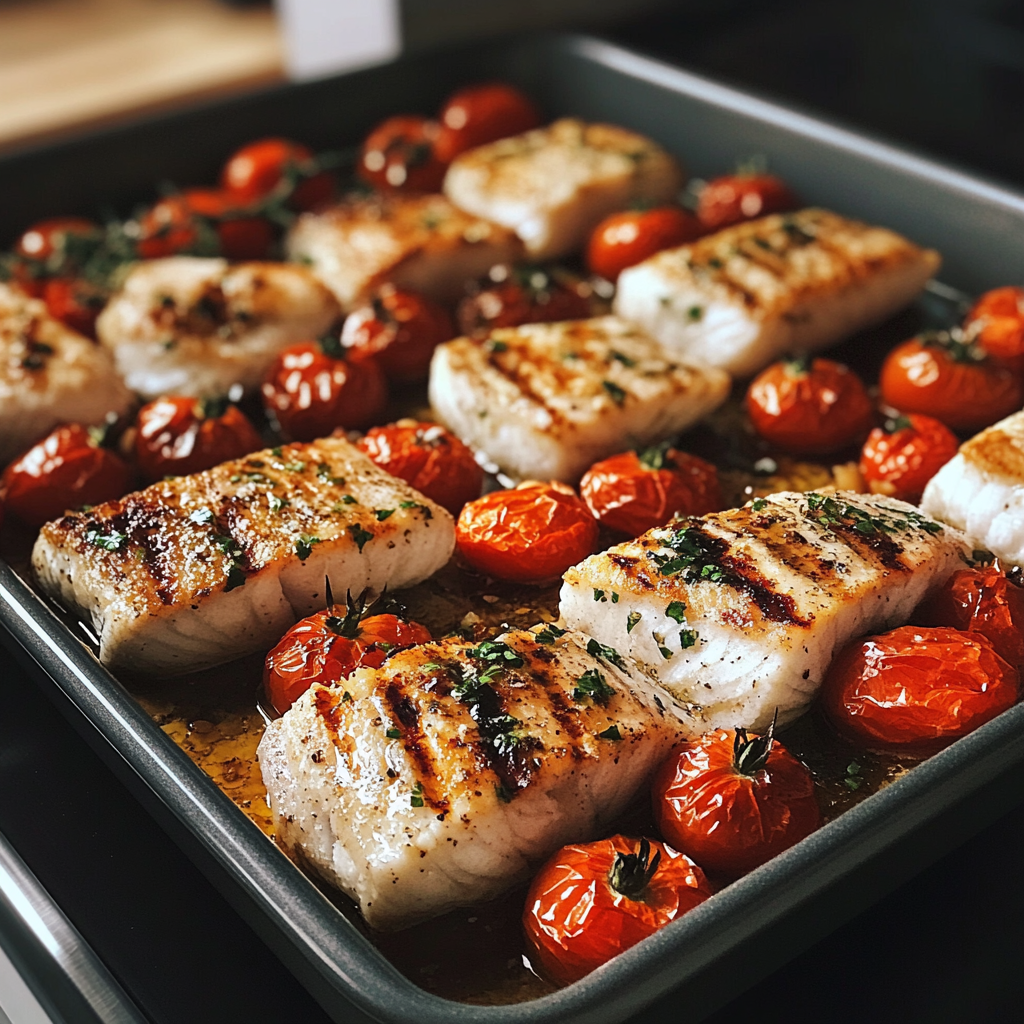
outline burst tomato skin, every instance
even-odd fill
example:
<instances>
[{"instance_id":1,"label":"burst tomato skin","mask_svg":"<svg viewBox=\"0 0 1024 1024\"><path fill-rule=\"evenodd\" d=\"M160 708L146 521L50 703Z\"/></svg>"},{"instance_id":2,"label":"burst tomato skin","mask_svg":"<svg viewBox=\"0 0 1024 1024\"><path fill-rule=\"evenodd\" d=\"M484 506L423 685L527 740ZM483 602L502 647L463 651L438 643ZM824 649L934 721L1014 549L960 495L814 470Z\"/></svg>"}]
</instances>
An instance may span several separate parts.
<instances>
[{"instance_id":1,"label":"burst tomato skin","mask_svg":"<svg viewBox=\"0 0 1024 1024\"><path fill-rule=\"evenodd\" d=\"M765 174L737 175L723 176L709 181L699 195L697 216L706 231L714 231L735 224L771 214L793 210L800 205L797 197L785 183L775 176Z\"/></svg>"},{"instance_id":2,"label":"burst tomato skin","mask_svg":"<svg viewBox=\"0 0 1024 1024\"><path fill-rule=\"evenodd\" d=\"M749 775L736 768L734 753L735 731L719 729L691 741L674 751L659 769L652 786L656 822L665 840L699 862L705 870L731 877L742 876L792 846L820 827L822 820L811 775L803 765L775 740L764 766Z\"/></svg>"},{"instance_id":3,"label":"burst tomato skin","mask_svg":"<svg viewBox=\"0 0 1024 1024\"><path fill-rule=\"evenodd\" d=\"M456 525L457 549L472 568L491 577L525 583L540 583L557 579L565 570L593 552L598 539L599 526L587 507L569 486L558 483L527 482L512 490L493 492L467 504L462 510Z\"/></svg>"},{"instance_id":4,"label":"burst tomato skin","mask_svg":"<svg viewBox=\"0 0 1024 1024\"><path fill-rule=\"evenodd\" d=\"M190 189L183 193L183 199L191 211L214 222L221 255L230 260L262 260L267 258L274 236L273 226L265 218L256 216L241 216L230 195L221 190L213 189Z\"/></svg>"},{"instance_id":5,"label":"burst tomato skin","mask_svg":"<svg viewBox=\"0 0 1024 1024\"><path fill-rule=\"evenodd\" d=\"M906 414L919 413L934 417L955 431L971 432L979 430L1018 410L1024 402L1024 386L1017 374L987 358L976 346L966 346L955 342L947 345L927 339L914 338L898 346L887 356L881 371L879 383L882 399L889 405Z\"/></svg>"},{"instance_id":6,"label":"burst tomato skin","mask_svg":"<svg viewBox=\"0 0 1024 1024\"><path fill-rule=\"evenodd\" d=\"M980 634L943 627L904 626L884 634L855 641L834 659L822 688L822 706L840 734L868 749L923 755L933 753L984 724L1015 703L1018 693L1017 671L997 654L990 641Z\"/></svg>"},{"instance_id":7,"label":"burst tomato skin","mask_svg":"<svg viewBox=\"0 0 1024 1024\"><path fill-rule=\"evenodd\" d=\"M226 163L221 174L221 186L235 206L242 207L251 206L266 198L276 190L290 170L310 170L314 155L308 147L284 138L271 137L253 142L239 149ZM327 172L314 172L298 180L288 200L289 207L298 211L308 211L328 201L334 193L334 178Z\"/></svg>"},{"instance_id":8,"label":"burst tomato skin","mask_svg":"<svg viewBox=\"0 0 1024 1024\"><path fill-rule=\"evenodd\" d=\"M1024 668L1024 590L1001 570L993 566L981 568L965 568L956 572L919 607L914 618L921 625L949 627L981 634L990 641L998 654L1019 672Z\"/></svg>"},{"instance_id":9,"label":"burst tomato skin","mask_svg":"<svg viewBox=\"0 0 1024 1024\"><path fill-rule=\"evenodd\" d=\"M379 667L393 648L429 642L432 638L426 627L390 614L373 615L355 622L338 614L333 607L303 619L289 630L266 657L263 679L266 695L277 712L283 715L301 695L315 683L329 685L347 678L359 667Z\"/></svg>"},{"instance_id":10,"label":"burst tomato skin","mask_svg":"<svg viewBox=\"0 0 1024 1024\"><path fill-rule=\"evenodd\" d=\"M235 215L236 208L227 193L213 189L193 189L159 201L140 218L140 234L137 244L139 255L148 260L213 249L214 244L225 258L233 260L266 259L273 240L273 227L262 217L243 217Z\"/></svg>"},{"instance_id":11,"label":"burst tomato skin","mask_svg":"<svg viewBox=\"0 0 1024 1024\"><path fill-rule=\"evenodd\" d=\"M540 114L530 99L520 91L505 83L494 82L471 86L453 94L442 109L435 147L437 158L445 164L450 163L460 153L496 140L525 132L540 125Z\"/></svg>"},{"instance_id":12,"label":"burst tomato skin","mask_svg":"<svg viewBox=\"0 0 1024 1024\"><path fill-rule=\"evenodd\" d=\"M994 289L982 295L965 318L965 331L975 330L977 343L996 361L1017 373L1024 372L1024 288L1009 286Z\"/></svg>"},{"instance_id":13,"label":"burst tomato skin","mask_svg":"<svg viewBox=\"0 0 1024 1024\"><path fill-rule=\"evenodd\" d=\"M654 527L665 525L675 514L698 516L722 509L722 499L716 467L698 457L669 448L663 452L655 449L656 458L631 451L610 457L593 465L580 481L580 493L593 515L607 528L636 537Z\"/></svg>"},{"instance_id":14,"label":"burst tomato skin","mask_svg":"<svg viewBox=\"0 0 1024 1024\"><path fill-rule=\"evenodd\" d=\"M392 425L372 428L358 443L358 447L383 469L406 482L457 517L466 503L478 497L483 483L483 471L468 446L440 425L404 420Z\"/></svg>"},{"instance_id":15,"label":"burst tomato skin","mask_svg":"<svg viewBox=\"0 0 1024 1024\"><path fill-rule=\"evenodd\" d=\"M48 279L74 276L80 269L67 250L69 236L88 238L98 238L101 230L97 224L85 218L66 216L40 221L28 228L19 238L14 247L15 260L13 268L13 279L24 292L36 298L44 298L45 287Z\"/></svg>"},{"instance_id":16,"label":"burst tomato skin","mask_svg":"<svg viewBox=\"0 0 1024 1024\"><path fill-rule=\"evenodd\" d=\"M873 492L885 494L917 504L929 480L958 453L959 442L955 435L937 419L919 414L912 414L895 422L893 431L877 427L872 430L862 449L860 469Z\"/></svg>"},{"instance_id":17,"label":"burst tomato skin","mask_svg":"<svg viewBox=\"0 0 1024 1024\"><path fill-rule=\"evenodd\" d=\"M79 279L51 278L44 283L42 290L42 298L51 316L83 335L95 340L96 336L95 323L106 302L106 297L102 292L87 282Z\"/></svg>"},{"instance_id":18,"label":"burst tomato skin","mask_svg":"<svg viewBox=\"0 0 1024 1024\"><path fill-rule=\"evenodd\" d=\"M263 406L276 417L283 431L293 440L308 441L328 435L336 428L355 429L365 428L383 416L387 400L387 386L385 378L374 358L366 356L345 357L340 345L329 354L320 343L310 341L296 344L281 352L270 368L262 386Z\"/></svg>"},{"instance_id":19,"label":"burst tomato skin","mask_svg":"<svg viewBox=\"0 0 1024 1024\"><path fill-rule=\"evenodd\" d=\"M685 855L661 843L650 841L651 850L661 855L658 867L640 898L634 900L615 891L609 883L609 873L617 854L636 854L638 841L619 835L598 842L564 846L538 872L531 885L524 910L523 925L534 965L554 982L569 985L708 899L713 892L701 869Z\"/></svg>"},{"instance_id":20,"label":"burst tomato skin","mask_svg":"<svg viewBox=\"0 0 1024 1024\"><path fill-rule=\"evenodd\" d=\"M214 403L181 396L164 396L142 407L138 414L135 447L136 461L147 480L155 481L167 476L187 475L208 469L222 462L244 456L260 449L264 445L254 426L235 405Z\"/></svg>"},{"instance_id":21,"label":"burst tomato skin","mask_svg":"<svg viewBox=\"0 0 1024 1024\"><path fill-rule=\"evenodd\" d=\"M452 338L455 333L450 317L444 308L416 293L399 290L390 285L383 285L370 303L353 311L346 319L342 328L341 343L355 353L372 355L389 380L400 383L413 382L427 377L432 355L437 345Z\"/></svg>"},{"instance_id":22,"label":"burst tomato skin","mask_svg":"<svg viewBox=\"0 0 1024 1024\"><path fill-rule=\"evenodd\" d=\"M7 467L2 476L2 488L7 490L7 509L29 525L38 527L63 515L66 510L84 505L93 505L121 497L130 487L131 473L127 465L113 452L98 445L85 427L78 424L59 426Z\"/></svg>"},{"instance_id":23,"label":"burst tomato skin","mask_svg":"<svg viewBox=\"0 0 1024 1024\"><path fill-rule=\"evenodd\" d=\"M805 361L781 361L768 367L751 382L746 395L746 409L757 433L772 444L794 454L826 453L859 441L870 429L874 416L872 402L860 378L842 364L823 359L813 359L809 364Z\"/></svg>"},{"instance_id":24,"label":"burst tomato skin","mask_svg":"<svg viewBox=\"0 0 1024 1024\"><path fill-rule=\"evenodd\" d=\"M672 248L694 240L704 233L704 227L694 215L679 207L664 206L645 210L629 210L613 214L601 222L591 234L586 251L586 262L592 272L614 283L622 271L665 249Z\"/></svg>"},{"instance_id":25,"label":"burst tomato skin","mask_svg":"<svg viewBox=\"0 0 1024 1024\"><path fill-rule=\"evenodd\" d=\"M387 118L369 134L364 142L358 164L358 172L365 181L383 191L399 191L435 192L440 190L447 167L437 156L435 148L439 127L436 122L414 115L401 115Z\"/></svg>"}]
</instances>

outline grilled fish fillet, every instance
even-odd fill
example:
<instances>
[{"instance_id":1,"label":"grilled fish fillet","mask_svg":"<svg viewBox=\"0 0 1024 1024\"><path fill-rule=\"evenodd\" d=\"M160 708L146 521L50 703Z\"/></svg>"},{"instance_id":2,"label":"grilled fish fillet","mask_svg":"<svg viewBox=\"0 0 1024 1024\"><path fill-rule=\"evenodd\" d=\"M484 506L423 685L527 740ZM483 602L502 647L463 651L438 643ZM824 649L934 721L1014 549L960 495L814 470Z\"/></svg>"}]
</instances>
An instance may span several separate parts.
<instances>
[{"instance_id":1,"label":"grilled fish fillet","mask_svg":"<svg viewBox=\"0 0 1024 1024\"><path fill-rule=\"evenodd\" d=\"M180 256L138 263L97 320L97 336L110 353L129 388L148 400L166 393L198 397L224 395L237 383L248 392L256 388L279 351L294 343L315 338L328 330L341 312L331 293L305 267L276 263L229 263L224 259Z\"/></svg>"},{"instance_id":2,"label":"grilled fish fillet","mask_svg":"<svg viewBox=\"0 0 1024 1024\"><path fill-rule=\"evenodd\" d=\"M681 431L717 407L729 393L729 375L715 369L696 369L681 364L639 329L612 316L595 319L497 329L484 340L457 339L437 347L430 370L429 397L437 417L465 441L485 452L501 469L515 477L574 482L595 461L638 444L646 444Z\"/></svg>"},{"instance_id":3,"label":"grilled fish fillet","mask_svg":"<svg viewBox=\"0 0 1024 1024\"><path fill-rule=\"evenodd\" d=\"M731 227L679 248L664 251L620 274L613 311L643 326L680 358L695 364L717 366L739 376L750 376L786 353L819 350L892 315L912 301L941 264L939 253L918 247L893 231L860 223L820 209L806 209L795 213L774 215Z\"/></svg>"},{"instance_id":4,"label":"grilled fish fillet","mask_svg":"<svg viewBox=\"0 0 1024 1024\"><path fill-rule=\"evenodd\" d=\"M1014 414L986 429L962 445L958 454L939 471L926 486L921 507L927 514L964 531L976 547L988 549L1002 560L1017 565L1024 565L1024 411Z\"/></svg>"},{"instance_id":5,"label":"grilled fish fillet","mask_svg":"<svg viewBox=\"0 0 1024 1024\"><path fill-rule=\"evenodd\" d=\"M606 216L636 200L665 201L673 198L686 179L678 161L648 138L616 126L586 123L576 119L562 119L547 126L483 146L456 157L447 172L443 191L458 207L516 230L533 259L547 259L563 256L582 247L594 227Z\"/></svg>"},{"instance_id":6,"label":"grilled fish fillet","mask_svg":"<svg viewBox=\"0 0 1024 1024\"><path fill-rule=\"evenodd\" d=\"M329 575L335 594L400 588L423 580L447 562L455 544L451 514L382 469L342 438L263 451L195 475L169 479L126 497L44 525L37 540L31 561L40 589L91 624L100 640L100 659L111 668L168 675L212 666L270 646L298 619L325 605L324 578Z\"/></svg>"},{"instance_id":7,"label":"grilled fish fillet","mask_svg":"<svg viewBox=\"0 0 1024 1024\"><path fill-rule=\"evenodd\" d=\"M587 559L565 573L560 606L566 625L586 632L648 667L678 699L702 705L707 728L767 728L777 707L781 723L803 712L823 679L834 653L853 637L903 624L927 591L962 566L965 540L959 531L924 518L913 506L895 499L839 491L834 496L782 492L735 510L675 522Z\"/></svg>"},{"instance_id":8,"label":"grilled fish fillet","mask_svg":"<svg viewBox=\"0 0 1024 1024\"><path fill-rule=\"evenodd\" d=\"M0 283L0 468L61 423L75 422L87 425L99 425L109 413L125 414L133 404L133 396L118 378L108 355L95 344L50 316L44 304Z\"/></svg>"},{"instance_id":9,"label":"grilled fish fillet","mask_svg":"<svg viewBox=\"0 0 1024 1024\"><path fill-rule=\"evenodd\" d=\"M355 899L370 927L389 930L493 897L525 879L546 856L565 843L589 840L626 807L673 745L694 732L688 716L642 674L611 652L596 656L587 651L588 637L570 633L559 636L516 630L479 647L460 639L447 639L397 652L378 669L362 669L336 687L315 686L281 719L270 725L259 747L259 760L275 816L277 840L294 856Z\"/></svg>"},{"instance_id":10,"label":"grilled fish fillet","mask_svg":"<svg viewBox=\"0 0 1024 1024\"><path fill-rule=\"evenodd\" d=\"M307 263L312 271L330 289L347 312L369 299L373 290L385 282L429 296L438 301L453 301L462 295L466 282L484 275L494 264L516 261L522 254L521 244L511 231L456 209L443 195L395 195L352 198L335 207L301 216L287 237L286 247L289 258Z\"/></svg>"}]
</instances>

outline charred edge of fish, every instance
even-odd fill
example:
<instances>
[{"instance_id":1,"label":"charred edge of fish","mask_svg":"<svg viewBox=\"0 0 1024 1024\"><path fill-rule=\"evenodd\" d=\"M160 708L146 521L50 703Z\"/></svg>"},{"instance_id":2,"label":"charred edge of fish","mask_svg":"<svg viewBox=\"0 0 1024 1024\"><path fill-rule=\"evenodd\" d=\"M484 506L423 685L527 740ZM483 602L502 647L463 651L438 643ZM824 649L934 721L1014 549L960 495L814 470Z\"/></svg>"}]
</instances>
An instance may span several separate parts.
<instances>
[{"instance_id":1,"label":"charred edge of fish","mask_svg":"<svg viewBox=\"0 0 1024 1024\"><path fill-rule=\"evenodd\" d=\"M403 679L388 682L383 695L392 715L402 727L401 739L403 747L416 763L420 779L428 780L421 793L423 800L434 810L447 813L449 809L449 802L435 793L435 788L431 783L439 774L434 758L423 734L419 709L411 695L403 687Z\"/></svg>"}]
</instances>

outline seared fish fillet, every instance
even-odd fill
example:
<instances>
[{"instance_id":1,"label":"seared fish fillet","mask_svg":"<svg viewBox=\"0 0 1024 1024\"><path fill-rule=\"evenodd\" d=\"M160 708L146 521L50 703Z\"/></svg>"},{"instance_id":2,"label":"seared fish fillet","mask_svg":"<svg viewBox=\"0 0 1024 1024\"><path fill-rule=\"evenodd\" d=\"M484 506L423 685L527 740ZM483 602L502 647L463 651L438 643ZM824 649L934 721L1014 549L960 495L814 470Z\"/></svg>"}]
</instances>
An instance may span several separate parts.
<instances>
[{"instance_id":1,"label":"seared fish fillet","mask_svg":"<svg viewBox=\"0 0 1024 1024\"><path fill-rule=\"evenodd\" d=\"M335 595L400 588L423 580L447 562L455 544L451 514L382 469L342 438L263 451L191 476L169 479L116 501L44 525L37 540L31 562L41 589L91 625L100 639L100 659L111 668L167 675L205 668L271 646L298 619L325 605L324 578L329 575Z\"/></svg>"},{"instance_id":2,"label":"seared fish fillet","mask_svg":"<svg viewBox=\"0 0 1024 1024\"><path fill-rule=\"evenodd\" d=\"M385 281L446 303L462 296L466 282L484 275L494 264L516 261L523 251L513 232L455 208L443 195L395 195L352 198L335 207L301 216L287 237L288 258L305 262L348 312L369 299L371 292Z\"/></svg>"},{"instance_id":3,"label":"seared fish fillet","mask_svg":"<svg viewBox=\"0 0 1024 1024\"><path fill-rule=\"evenodd\" d=\"M988 549L1002 560L1017 565L1024 565L1024 412L1018 412L986 429L962 445L958 454L939 471L926 486L921 507L929 515L964 531L976 547Z\"/></svg>"},{"instance_id":4,"label":"seared fish fillet","mask_svg":"<svg viewBox=\"0 0 1024 1024\"><path fill-rule=\"evenodd\" d=\"M582 247L594 227L606 216L639 199L660 202L672 199L684 182L684 174L678 161L648 138L616 126L564 119L547 126L483 146L456 157L447 172L443 191L458 207L516 230L533 259L548 259L563 256Z\"/></svg>"},{"instance_id":5,"label":"seared fish fillet","mask_svg":"<svg viewBox=\"0 0 1024 1024\"><path fill-rule=\"evenodd\" d=\"M902 625L929 589L963 566L964 538L958 531L926 519L913 506L895 499L840 491L831 496L782 492L734 510L675 522L587 559L565 573L560 609L566 623L616 648L654 672L677 699L702 705L707 728L767 728L777 707L781 723L803 712L823 679L834 653L853 637Z\"/></svg>"},{"instance_id":6,"label":"seared fish fillet","mask_svg":"<svg viewBox=\"0 0 1024 1024\"><path fill-rule=\"evenodd\" d=\"M786 353L819 350L892 315L911 302L940 265L939 253L919 247L892 231L859 223L821 209L806 209L795 213L774 215L731 227L679 248L662 252L620 274L614 306L614 312L643 326L680 358L695 364L718 366L737 376L750 376Z\"/></svg>"},{"instance_id":7,"label":"seared fish fillet","mask_svg":"<svg viewBox=\"0 0 1024 1024\"><path fill-rule=\"evenodd\" d=\"M592 839L627 806L674 744L694 732L687 715L637 670L610 651L599 657L587 652L588 637L515 631L478 646L460 639L447 639L397 652L378 669L362 669L336 687L314 687L265 732L258 755L275 817L278 843L356 900L370 927L390 930L493 897L529 877L530 871L562 844Z\"/></svg>"},{"instance_id":8,"label":"seared fish fillet","mask_svg":"<svg viewBox=\"0 0 1024 1024\"><path fill-rule=\"evenodd\" d=\"M110 357L94 343L50 316L43 303L0 283L0 468L62 423L101 424L109 412L121 416L132 406L133 396L117 377Z\"/></svg>"},{"instance_id":9,"label":"seared fish fillet","mask_svg":"<svg viewBox=\"0 0 1024 1024\"><path fill-rule=\"evenodd\" d=\"M229 263L222 259L179 256L139 263L130 271L120 291L111 300L96 322L99 340L111 353L127 386L147 400L167 393L197 397L224 395L237 383L249 392L257 387L279 351L294 343L315 338L328 330L341 312L329 291L304 267L278 263Z\"/></svg>"},{"instance_id":10,"label":"seared fish fillet","mask_svg":"<svg viewBox=\"0 0 1024 1024\"><path fill-rule=\"evenodd\" d=\"M717 407L729 393L729 377L717 369L696 369L682 364L636 327L611 316L594 319L496 329L483 341L460 338L437 347L430 369L429 398L438 418L465 441L477 447L513 477L574 482L595 461L638 444L647 444L681 431Z\"/></svg>"}]
</instances>

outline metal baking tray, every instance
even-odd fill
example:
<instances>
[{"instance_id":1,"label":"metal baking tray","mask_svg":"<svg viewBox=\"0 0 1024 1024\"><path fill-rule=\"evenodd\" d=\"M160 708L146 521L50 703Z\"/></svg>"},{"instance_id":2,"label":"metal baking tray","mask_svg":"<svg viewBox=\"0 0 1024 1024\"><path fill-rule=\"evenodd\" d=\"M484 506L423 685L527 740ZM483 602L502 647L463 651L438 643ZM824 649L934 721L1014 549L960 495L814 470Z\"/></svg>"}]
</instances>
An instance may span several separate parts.
<instances>
[{"instance_id":1,"label":"metal baking tray","mask_svg":"<svg viewBox=\"0 0 1024 1024\"><path fill-rule=\"evenodd\" d=\"M643 1019L676 1019L681 1005L693 1020L729 999L990 821L1020 796L1018 773L1024 758L1024 705L1016 706L859 804L790 850L576 985L528 1002L501 1006L472 1006L431 995L400 974L172 741L14 570L0 560L0 640L25 664L77 727L337 1021L526 1023L619 1021L649 1008ZM970 294L1024 276L1024 197L899 149L589 37L547 36L425 55L327 80L279 88L53 146L9 155L0 162L0 239L12 238L27 222L58 213L92 214L105 207L123 212L151 197L155 181L213 181L225 153L257 136L287 134L324 151L353 144L379 119L398 111L431 112L458 84L501 77L536 96L550 117L569 114L621 123L651 135L683 158L694 176L717 174L741 156L758 152L809 201L894 228L944 253L943 282Z\"/></svg>"}]
</instances>

